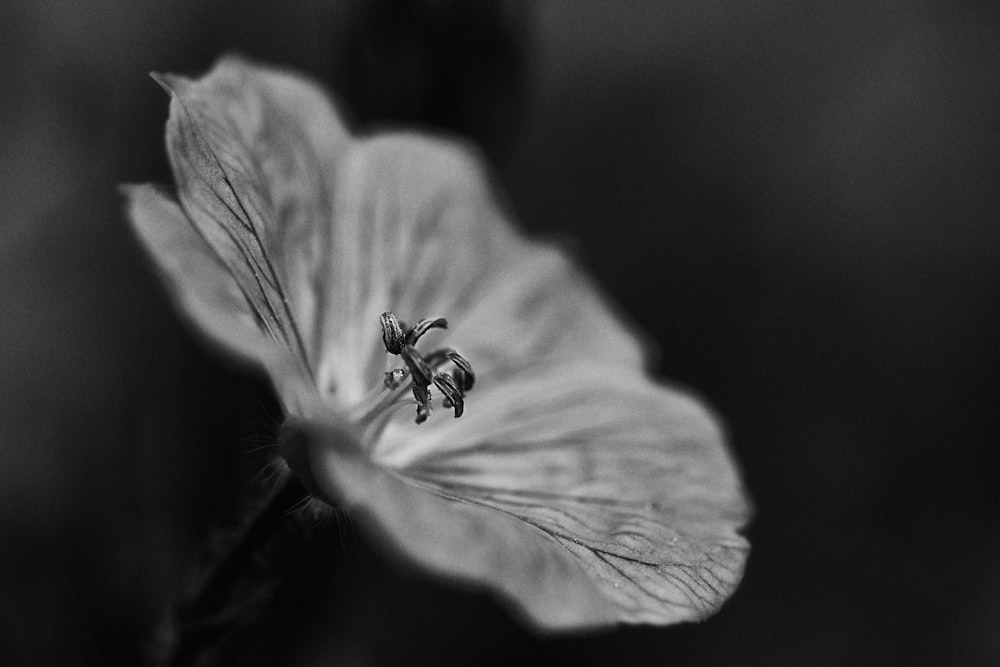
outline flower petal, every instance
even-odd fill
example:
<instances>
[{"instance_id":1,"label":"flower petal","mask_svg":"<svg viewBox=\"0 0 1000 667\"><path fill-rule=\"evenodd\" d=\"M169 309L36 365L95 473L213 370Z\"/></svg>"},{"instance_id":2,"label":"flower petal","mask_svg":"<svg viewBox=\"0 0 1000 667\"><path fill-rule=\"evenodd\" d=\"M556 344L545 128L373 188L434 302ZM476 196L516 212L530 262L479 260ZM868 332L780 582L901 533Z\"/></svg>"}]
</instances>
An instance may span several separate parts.
<instances>
[{"instance_id":1,"label":"flower petal","mask_svg":"<svg viewBox=\"0 0 1000 667\"><path fill-rule=\"evenodd\" d=\"M274 355L274 344L261 331L246 297L229 272L184 214L176 200L151 185L132 185L121 188L127 199L127 212L137 234L159 267L181 310L195 321L213 340L240 356L257 364Z\"/></svg>"},{"instance_id":2,"label":"flower petal","mask_svg":"<svg viewBox=\"0 0 1000 667\"><path fill-rule=\"evenodd\" d=\"M167 145L183 209L235 277L268 333L282 342L308 366L315 335L306 325L317 321L319 266L323 251L318 234L332 219L334 176L349 136L331 103L320 90L285 72L258 67L233 57L223 58L207 75L195 82L168 74L157 79L172 95L167 132Z\"/></svg>"},{"instance_id":3,"label":"flower petal","mask_svg":"<svg viewBox=\"0 0 1000 667\"><path fill-rule=\"evenodd\" d=\"M601 300L596 291L559 250L525 240L508 221L491 194L485 168L477 155L459 143L412 134L392 133L357 139L338 170L335 221L331 231L328 290L325 308L324 354L319 363L320 386L336 386L347 403L359 402L383 375L385 352L377 333L380 314L389 310L410 323L424 317L447 317L449 329L428 331L420 344L426 351L445 344L459 350L471 362L479 377L499 381L503 375L543 358L554 360L584 356L636 366L642 363L643 349Z\"/></svg>"},{"instance_id":4,"label":"flower petal","mask_svg":"<svg viewBox=\"0 0 1000 667\"><path fill-rule=\"evenodd\" d=\"M561 545L527 523L478 504L456 500L431 491L372 463L347 437L333 429L306 426L311 459L309 476L318 486L318 492L339 507L346 506L372 520L361 524L420 564L436 572L500 590L540 628L565 629L603 625L614 622L613 611L600 593L589 581L581 564Z\"/></svg>"},{"instance_id":5,"label":"flower petal","mask_svg":"<svg viewBox=\"0 0 1000 667\"><path fill-rule=\"evenodd\" d=\"M739 584L749 546L738 533L751 512L716 421L698 402L679 392L657 386L630 368L579 362L556 371L545 366L498 386L481 388L476 411L425 433L395 423L386 433L375 462L426 491L464 507L471 505L496 512L479 519L505 524L514 518L533 528L495 542L498 562L554 542L580 569L561 569L562 583L544 582L550 571L527 569L518 576L533 582L525 599L517 599L542 625L550 622L534 610L556 607L554 588L590 586L601 595L607 617L628 622L669 623L703 618L717 609ZM355 487L330 459L323 470L335 485L345 485L351 500L369 505L378 520L396 533L395 512L406 513L405 507L386 508L387 501ZM413 526L397 538L403 549L416 555L428 551L420 535L437 535L441 528ZM486 568L479 574L494 587L511 593L513 584ZM438 568L458 567L442 555ZM428 517L428 521L448 522L452 518Z\"/></svg>"}]
</instances>

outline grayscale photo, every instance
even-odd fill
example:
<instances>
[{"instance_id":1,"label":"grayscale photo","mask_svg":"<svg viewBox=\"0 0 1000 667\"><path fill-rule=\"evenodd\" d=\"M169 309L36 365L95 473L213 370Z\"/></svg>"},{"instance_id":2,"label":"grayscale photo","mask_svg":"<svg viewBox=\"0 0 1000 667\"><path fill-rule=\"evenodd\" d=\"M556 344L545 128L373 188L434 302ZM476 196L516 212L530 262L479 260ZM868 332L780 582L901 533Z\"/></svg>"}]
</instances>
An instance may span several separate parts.
<instances>
[{"instance_id":1,"label":"grayscale photo","mask_svg":"<svg viewBox=\"0 0 1000 667\"><path fill-rule=\"evenodd\" d=\"M989 2L902 1L376 0L209 1L11 0L0 7L0 666L283 667L457 665L1000 665L1000 441L996 433L1000 346L1000 8Z\"/></svg>"}]
</instances>

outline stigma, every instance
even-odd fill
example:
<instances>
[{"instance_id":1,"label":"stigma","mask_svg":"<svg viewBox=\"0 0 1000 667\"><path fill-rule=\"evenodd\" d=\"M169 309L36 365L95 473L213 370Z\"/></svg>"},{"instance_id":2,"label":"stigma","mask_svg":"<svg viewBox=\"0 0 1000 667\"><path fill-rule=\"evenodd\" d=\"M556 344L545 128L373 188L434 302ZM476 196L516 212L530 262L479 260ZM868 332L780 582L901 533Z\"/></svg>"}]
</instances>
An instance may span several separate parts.
<instances>
[{"instance_id":1,"label":"stigma","mask_svg":"<svg viewBox=\"0 0 1000 667\"><path fill-rule=\"evenodd\" d=\"M416 424L423 423L429 417L432 406L431 386L442 395L444 407L453 409L455 418L461 417L464 412L465 395L475 384L475 375L470 363L454 349L448 348L439 349L425 355L417 349L418 341L431 329L446 329L448 325L446 318L425 318L408 327L391 312L383 312L380 317L383 344L388 353L401 358L404 366L387 371L382 384L391 392L401 391L407 382L416 404ZM450 363L452 372L439 370Z\"/></svg>"}]
</instances>

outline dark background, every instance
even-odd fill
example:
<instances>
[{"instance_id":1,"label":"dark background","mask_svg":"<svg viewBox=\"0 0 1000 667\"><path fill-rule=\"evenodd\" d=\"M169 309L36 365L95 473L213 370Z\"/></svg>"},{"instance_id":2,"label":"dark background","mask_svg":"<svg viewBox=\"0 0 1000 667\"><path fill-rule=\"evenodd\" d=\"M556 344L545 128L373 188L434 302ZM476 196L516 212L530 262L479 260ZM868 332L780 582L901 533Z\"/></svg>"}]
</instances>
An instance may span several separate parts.
<instances>
[{"instance_id":1,"label":"dark background","mask_svg":"<svg viewBox=\"0 0 1000 667\"><path fill-rule=\"evenodd\" d=\"M573 239L580 259L661 350L653 371L697 388L725 415L759 513L749 532L753 550L743 585L718 615L702 625L627 629L582 637L541 639L527 633L487 596L427 578L386 558L346 516L318 530L265 619L234 637L218 657L225 664L498 663L531 657L585 664L840 664L1000 664L1000 465L995 418L1000 304L1000 145L1000 17L994 3L898 0L827 2L807 0L510 3L305 1L275 3L66 1L0 5L0 664L134 664L150 649L154 627L215 526L233 522L271 448L279 415L265 383L206 348L175 314L122 219L116 182L169 180L162 140L168 100L146 74L151 69L199 74L228 49L299 68L330 85L362 128L403 122L463 134L484 148L515 213L531 233Z\"/></svg>"}]
</instances>

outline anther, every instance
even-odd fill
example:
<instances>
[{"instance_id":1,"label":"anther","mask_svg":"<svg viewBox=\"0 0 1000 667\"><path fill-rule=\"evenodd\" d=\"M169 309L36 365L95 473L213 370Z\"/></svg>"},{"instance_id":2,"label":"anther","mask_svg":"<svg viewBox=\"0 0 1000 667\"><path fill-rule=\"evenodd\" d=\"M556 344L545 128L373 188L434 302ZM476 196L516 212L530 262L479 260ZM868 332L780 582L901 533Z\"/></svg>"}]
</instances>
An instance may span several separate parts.
<instances>
[{"instance_id":1,"label":"anther","mask_svg":"<svg viewBox=\"0 0 1000 667\"><path fill-rule=\"evenodd\" d=\"M456 351L452 349L447 349L444 354L456 367L455 377L463 393L472 389L475 383L475 375L470 363Z\"/></svg>"},{"instance_id":2,"label":"anther","mask_svg":"<svg viewBox=\"0 0 1000 667\"><path fill-rule=\"evenodd\" d=\"M425 387L418 386L418 383L411 384L412 393L417 403L417 412L416 423L420 424L426 421L431 411L431 396L429 390Z\"/></svg>"},{"instance_id":3,"label":"anther","mask_svg":"<svg viewBox=\"0 0 1000 667\"><path fill-rule=\"evenodd\" d=\"M445 397L445 407L453 407L455 418L461 417L464 410L464 402L462 393L452 376L447 373L439 373L433 377L433 383Z\"/></svg>"},{"instance_id":4,"label":"anther","mask_svg":"<svg viewBox=\"0 0 1000 667\"><path fill-rule=\"evenodd\" d=\"M380 319L382 330L382 336L385 347L388 352L395 355L399 355L405 342L405 338L400 324L395 315L391 312L385 312L381 314Z\"/></svg>"},{"instance_id":5,"label":"anther","mask_svg":"<svg viewBox=\"0 0 1000 667\"><path fill-rule=\"evenodd\" d=\"M417 324L410 328L406 335L406 344L411 345L415 345L420 338L428 331L433 328L447 329L448 324L446 318L427 318L419 321Z\"/></svg>"},{"instance_id":6,"label":"anther","mask_svg":"<svg viewBox=\"0 0 1000 667\"><path fill-rule=\"evenodd\" d=\"M454 377L463 394L472 389L475 383L475 374L470 363L460 354L456 350L449 348L444 348L431 353L427 357L428 364L434 367L448 360L452 362L455 366Z\"/></svg>"},{"instance_id":7,"label":"anther","mask_svg":"<svg viewBox=\"0 0 1000 667\"><path fill-rule=\"evenodd\" d=\"M397 318L394 313L387 311L380 315L383 342L388 353L402 357L405 367L394 369L384 373L383 385L392 393L401 388L407 379L417 407L416 423L420 424L427 420L431 411L431 386L441 393L444 407L454 409L454 416L458 418L463 415L465 393L473 388L475 377L471 364L455 350L450 348L439 349L425 356L416 349L416 345L423 335L432 329L446 329L448 325L446 318L424 318L411 328ZM435 373L437 369L449 362L455 367L451 372Z\"/></svg>"}]
</instances>

